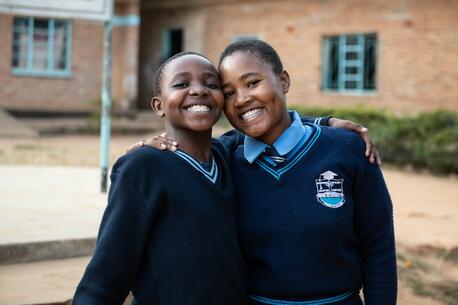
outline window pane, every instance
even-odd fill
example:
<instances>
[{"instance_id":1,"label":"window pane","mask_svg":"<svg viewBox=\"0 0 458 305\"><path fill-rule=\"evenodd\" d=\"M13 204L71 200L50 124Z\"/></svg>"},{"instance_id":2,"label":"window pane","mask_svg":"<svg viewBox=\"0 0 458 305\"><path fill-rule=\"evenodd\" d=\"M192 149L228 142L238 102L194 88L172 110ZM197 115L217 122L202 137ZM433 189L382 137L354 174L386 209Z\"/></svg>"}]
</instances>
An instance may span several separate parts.
<instances>
[{"instance_id":1,"label":"window pane","mask_svg":"<svg viewBox=\"0 0 458 305\"><path fill-rule=\"evenodd\" d=\"M329 89L337 89L338 85L339 60L339 50L338 39L331 38L330 40L329 38L328 72L327 74L328 78L327 84Z\"/></svg>"},{"instance_id":2,"label":"window pane","mask_svg":"<svg viewBox=\"0 0 458 305\"><path fill-rule=\"evenodd\" d=\"M346 67L345 69L345 73L348 74L358 74L358 68L356 67Z\"/></svg>"},{"instance_id":3,"label":"window pane","mask_svg":"<svg viewBox=\"0 0 458 305\"><path fill-rule=\"evenodd\" d=\"M49 24L49 20L41 19L34 19L33 54L33 61L32 65L33 69L42 70L46 70L48 63L48 46Z\"/></svg>"},{"instance_id":4,"label":"window pane","mask_svg":"<svg viewBox=\"0 0 458 305\"><path fill-rule=\"evenodd\" d=\"M29 35L28 34L29 18L15 18L13 24L13 43L12 48L13 46L12 65L14 67L22 67L22 68L27 66L27 55Z\"/></svg>"},{"instance_id":5,"label":"window pane","mask_svg":"<svg viewBox=\"0 0 458 305\"><path fill-rule=\"evenodd\" d=\"M350 36L346 36L346 44L347 46L358 45L358 36L354 35L348 35Z\"/></svg>"},{"instance_id":6,"label":"window pane","mask_svg":"<svg viewBox=\"0 0 458 305\"><path fill-rule=\"evenodd\" d=\"M358 58L358 53L356 52L347 52L345 55L345 59L348 60L357 60Z\"/></svg>"},{"instance_id":7,"label":"window pane","mask_svg":"<svg viewBox=\"0 0 458 305\"><path fill-rule=\"evenodd\" d=\"M345 89L357 89L357 82L355 81L346 81L345 84Z\"/></svg>"},{"instance_id":8,"label":"window pane","mask_svg":"<svg viewBox=\"0 0 458 305\"><path fill-rule=\"evenodd\" d=\"M68 23L61 21L55 21L54 37L53 38L54 42L53 44L54 48L53 53L53 57L54 69L60 70L64 70L66 67L67 55L66 57L67 51L67 31Z\"/></svg>"},{"instance_id":9,"label":"window pane","mask_svg":"<svg viewBox=\"0 0 458 305\"><path fill-rule=\"evenodd\" d=\"M372 90L376 88L376 39L375 35L367 35L365 43L365 52L364 75L364 89L370 89Z\"/></svg>"}]
</instances>

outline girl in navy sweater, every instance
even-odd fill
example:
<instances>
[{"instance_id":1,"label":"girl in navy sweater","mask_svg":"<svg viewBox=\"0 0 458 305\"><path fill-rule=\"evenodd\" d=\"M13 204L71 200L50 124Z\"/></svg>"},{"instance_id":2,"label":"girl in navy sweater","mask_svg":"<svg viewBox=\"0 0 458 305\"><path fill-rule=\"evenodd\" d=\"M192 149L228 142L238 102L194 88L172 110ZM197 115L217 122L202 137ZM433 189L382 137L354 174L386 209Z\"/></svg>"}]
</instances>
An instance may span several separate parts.
<instances>
[{"instance_id":1,"label":"girl in navy sweater","mask_svg":"<svg viewBox=\"0 0 458 305\"><path fill-rule=\"evenodd\" d=\"M391 201L381 172L377 164L372 164L363 156L364 146L361 140L354 134L341 129L323 127L302 122L296 112L288 112L286 105L286 95L290 86L289 75L283 68L280 58L271 46L259 40L235 42L227 47L220 57L219 70L225 101L224 111L231 124L245 135L244 144L232 151L231 170L237 196L239 239L245 264L245 280L251 304L294 305L318 305L331 304L362 305L359 292L362 287L365 305L396 305L397 283L394 234Z\"/></svg>"},{"instance_id":2,"label":"girl in navy sweater","mask_svg":"<svg viewBox=\"0 0 458 305\"><path fill-rule=\"evenodd\" d=\"M180 142L180 151L164 153L146 146L120 158L113 167L107 208L102 219L95 252L75 293L73 305L83 305L122 304L131 290L134 298L133 305L244 305L246 299L242 273L242 260L237 241L236 218L236 207L233 187L228 166L228 152L224 146L211 138L212 127L219 118L223 107L223 97L217 71L208 59L196 53L181 53L166 61L159 69L155 78L155 95L151 103L155 113L164 118L166 132Z\"/></svg>"}]
</instances>

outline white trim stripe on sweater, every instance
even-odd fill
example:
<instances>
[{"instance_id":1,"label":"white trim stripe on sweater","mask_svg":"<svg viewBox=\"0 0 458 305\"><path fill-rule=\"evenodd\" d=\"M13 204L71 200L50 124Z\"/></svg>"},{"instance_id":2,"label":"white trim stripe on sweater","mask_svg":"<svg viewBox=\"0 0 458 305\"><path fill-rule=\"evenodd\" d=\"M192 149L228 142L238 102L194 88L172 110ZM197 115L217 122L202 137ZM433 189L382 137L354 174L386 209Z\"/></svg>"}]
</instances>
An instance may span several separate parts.
<instances>
[{"instance_id":1,"label":"white trim stripe on sweater","mask_svg":"<svg viewBox=\"0 0 458 305\"><path fill-rule=\"evenodd\" d=\"M184 152L179 150L178 150L174 152L184 160L188 162L191 166L200 172L208 179L214 184L215 184L218 176L218 169L217 165L212 156L211 157L210 164L211 162L210 170L206 170L202 165L191 156Z\"/></svg>"}]
</instances>

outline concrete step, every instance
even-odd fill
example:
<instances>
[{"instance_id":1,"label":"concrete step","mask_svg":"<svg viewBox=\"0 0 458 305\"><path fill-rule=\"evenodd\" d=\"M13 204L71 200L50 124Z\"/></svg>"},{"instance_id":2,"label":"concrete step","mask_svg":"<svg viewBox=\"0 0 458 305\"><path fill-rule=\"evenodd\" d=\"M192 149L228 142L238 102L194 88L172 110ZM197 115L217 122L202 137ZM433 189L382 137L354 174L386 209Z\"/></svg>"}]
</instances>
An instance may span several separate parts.
<instances>
[{"instance_id":1,"label":"concrete step","mask_svg":"<svg viewBox=\"0 0 458 305\"><path fill-rule=\"evenodd\" d=\"M100 117L96 112L87 116L54 116L48 117L44 116L28 117L19 117L20 122L36 131L41 135L81 134L98 134L100 131L99 121L100 123ZM143 111L130 116L121 116L113 115L111 118L111 134L153 134L163 129L163 121L151 111Z\"/></svg>"},{"instance_id":2,"label":"concrete step","mask_svg":"<svg viewBox=\"0 0 458 305\"><path fill-rule=\"evenodd\" d=\"M91 255L95 247L96 238L84 238L80 239L73 239L53 241L46 241L22 243L6 244L0 244L0 265L5 265L50 260L78 257Z\"/></svg>"},{"instance_id":3,"label":"concrete step","mask_svg":"<svg viewBox=\"0 0 458 305\"><path fill-rule=\"evenodd\" d=\"M5 111L0 108L0 137L38 137L38 132L29 126L25 123L17 119Z\"/></svg>"},{"instance_id":4,"label":"concrete step","mask_svg":"<svg viewBox=\"0 0 458 305\"><path fill-rule=\"evenodd\" d=\"M7 265L0 266L0 305L70 305L72 297L90 259L90 257L81 257L77 258L58 260L53 260L31 263ZM126 299L125 305L130 304L130 297Z\"/></svg>"}]
</instances>

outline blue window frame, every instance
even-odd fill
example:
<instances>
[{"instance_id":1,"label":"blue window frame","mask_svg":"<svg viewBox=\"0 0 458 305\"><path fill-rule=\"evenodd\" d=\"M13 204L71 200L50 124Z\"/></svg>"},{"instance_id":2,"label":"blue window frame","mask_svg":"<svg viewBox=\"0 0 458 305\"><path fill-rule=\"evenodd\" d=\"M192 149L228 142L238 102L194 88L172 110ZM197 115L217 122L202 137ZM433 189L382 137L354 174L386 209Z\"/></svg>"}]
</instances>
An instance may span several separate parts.
<instances>
[{"instance_id":1,"label":"blue window frame","mask_svg":"<svg viewBox=\"0 0 458 305\"><path fill-rule=\"evenodd\" d=\"M360 34L356 35L326 36L323 40L323 61L322 86L323 90L350 93L366 93L375 92L376 88L376 59L377 38L376 34Z\"/></svg>"},{"instance_id":2,"label":"blue window frame","mask_svg":"<svg viewBox=\"0 0 458 305\"><path fill-rule=\"evenodd\" d=\"M71 77L71 45L72 25L71 21L65 20L49 19L30 17L14 17L13 30L12 74L19 76L67 77Z\"/></svg>"}]
</instances>

